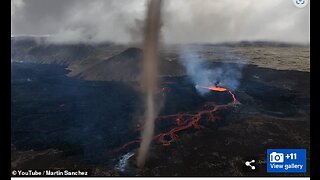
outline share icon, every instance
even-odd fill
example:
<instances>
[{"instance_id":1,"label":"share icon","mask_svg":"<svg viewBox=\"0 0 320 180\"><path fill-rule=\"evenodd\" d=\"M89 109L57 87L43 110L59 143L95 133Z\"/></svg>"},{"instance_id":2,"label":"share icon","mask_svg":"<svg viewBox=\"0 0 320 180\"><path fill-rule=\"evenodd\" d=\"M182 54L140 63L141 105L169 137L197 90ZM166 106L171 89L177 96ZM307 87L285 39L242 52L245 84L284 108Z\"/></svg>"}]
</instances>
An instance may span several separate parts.
<instances>
[{"instance_id":1,"label":"share icon","mask_svg":"<svg viewBox=\"0 0 320 180\"><path fill-rule=\"evenodd\" d=\"M255 160L250 160L252 161L247 161L246 160L245 165L251 167L252 170L255 170L255 166L251 165L251 163L255 163Z\"/></svg>"}]
</instances>

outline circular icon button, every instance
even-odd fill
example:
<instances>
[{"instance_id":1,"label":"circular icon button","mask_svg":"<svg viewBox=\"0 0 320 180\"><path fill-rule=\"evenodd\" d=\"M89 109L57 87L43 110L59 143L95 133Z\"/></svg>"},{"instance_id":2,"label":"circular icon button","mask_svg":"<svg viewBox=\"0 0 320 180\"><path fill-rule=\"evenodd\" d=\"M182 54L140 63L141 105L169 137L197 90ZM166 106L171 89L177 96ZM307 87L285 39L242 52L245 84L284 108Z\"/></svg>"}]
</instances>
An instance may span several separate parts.
<instances>
[{"instance_id":1,"label":"circular icon button","mask_svg":"<svg viewBox=\"0 0 320 180\"><path fill-rule=\"evenodd\" d=\"M293 0L294 5L299 8L303 8L307 6L309 1L310 0Z\"/></svg>"},{"instance_id":2,"label":"circular icon button","mask_svg":"<svg viewBox=\"0 0 320 180\"><path fill-rule=\"evenodd\" d=\"M248 166L253 170L255 170L255 166L251 164L256 162L254 161L256 160L250 160L252 161L247 161L246 160L245 165Z\"/></svg>"}]
</instances>

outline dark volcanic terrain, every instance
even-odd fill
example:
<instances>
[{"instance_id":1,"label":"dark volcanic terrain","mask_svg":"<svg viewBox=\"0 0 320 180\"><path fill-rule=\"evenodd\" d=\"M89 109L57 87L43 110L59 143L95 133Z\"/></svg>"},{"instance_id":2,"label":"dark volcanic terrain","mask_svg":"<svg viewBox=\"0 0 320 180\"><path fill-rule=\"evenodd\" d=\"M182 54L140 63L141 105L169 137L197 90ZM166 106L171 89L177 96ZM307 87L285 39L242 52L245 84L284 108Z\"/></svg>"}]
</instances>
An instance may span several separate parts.
<instances>
[{"instance_id":1,"label":"dark volcanic terrain","mask_svg":"<svg viewBox=\"0 0 320 180\"><path fill-rule=\"evenodd\" d=\"M243 67L240 86L233 92L239 102L235 106L216 112L217 121L211 122L205 117L201 119L202 129L191 128L178 132L178 138L167 147L156 141L152 144L149 159L143 171L137 170L135 163L135 153L138 143L130 145L118 151L113 151L126 143L139 138L139 113L143 109L136 79L139 79L141 50L139 48L108 44L96 45L42 45L27 39L12 42L12 110L11 115L12 145L11 165L13 169L88 169L93 176L139 175L144 176L242 176L251 175L269 176L280 174L267 174L265 163L267 148L306 148L308 152L308 176L309 172L310 130L310 76L308 64L305 63L308 58L309 47L267 44L245 44L217 46L203 46L201 56L207 58L211 67L219 66L226 62L233 66L232 58L223 55L231 53L235 56L239 53L246 58L247 65ZM174 47L161 50L161 92L164 103L159 116L181 113L193 113L203 110L205 104L211 102L218 104L225 104L232 101L232 97L226 92L211 92L203 96L199 95L178 59L178 51ZM175 121L157 121L155 133L160 133L175 125ZM250 171L244 165L244 161L256 158L257 171ZM284 63L293 56L297 59L288 60L294 65Z\"/></svg>"}]
</instances>

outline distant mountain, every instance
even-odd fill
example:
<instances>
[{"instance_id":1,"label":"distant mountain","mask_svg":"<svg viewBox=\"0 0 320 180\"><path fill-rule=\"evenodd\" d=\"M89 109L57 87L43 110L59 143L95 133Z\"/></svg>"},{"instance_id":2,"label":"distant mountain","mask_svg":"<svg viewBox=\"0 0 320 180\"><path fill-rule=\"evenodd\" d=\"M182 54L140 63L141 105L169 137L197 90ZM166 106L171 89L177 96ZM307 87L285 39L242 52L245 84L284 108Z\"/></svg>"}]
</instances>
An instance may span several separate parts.
<instances>
[{"instance_id":1,"label":"distant mountain","mask_svg":"<svg viewBox=\"0 0 320 180\"><path fill-rule=\"evenodd\" d=\"M142 50L136 45L117 45L112 43L90 44L52 44L47 42L45 37L27 37L20 36L11 38L11 58L12 62L27 62L43 64L57 64L67 66L70 71L69 76L76 77L88 80L98 80L133 81L138 80L141 72ZM208 52L202 52L206 59L213 61L219 61L225 59L225 52L221 55L218 51L213 48L218 47L230 47L235 49L247 58L247 62L260 65L274 58L282 58L286 62L290 62L286 59L289 55L291 61L295 55L287 49L284 54L280 51L275 52L273 48L290 47L298 47L306 45L283 43L278 42L258 41L253 42L247 41L235 42L215 44L201 44L201 47L206 47ZM160 76L177 76L185 74L185 70L179 61L179 45L166 46L161 50L160 57ZM262 47L265 55L261 56L256 50L251 51L250 48ZM306 57L308 56L300 54L298 56ZM308 51L303 51L307 54ZM246 49L249 51L242 51Z\"/></svg>"},{"instance_id":2,"label":"distant mountain","mask_svg":"<svg viewBox=\"0 0 320 180\"><path fill-rule=\"evenodd\" d=\"M140 49L136 48L130 48L108 59L106 59L101 62L96 64L82 72L80 72L77 76L85 79L94 80L133 80L137 79L138 76L141 68L141 58L142 52Z\"/></svg>"},{"instance_id":3,"label":"distant mountain","mask_svg":"<svg viewBox=\"0 0 320 180\"><path fill-rule=\"evenodd\" d=\"M83 60L93 54L97 53L97 49L94 46L85 44L68 45L64 45L50 44L45 42L43 38L21 37L12 37L11 40L11 59L14 61L18 61L38 63L49 64L53 64L68 65L75 61Z\"/></svg>"},{"instance_id":4,"label":"distant mountain","mask_svg":"<svg viewBox=\"0 0 320 180\"><path fill-rule=\"evenodd\" d=\"M128 81L133 81L138 80L141 72L142 58L142 50L138 48L129 48L124 51L110 58L104 60L85 70L85 71L80 72L75 76L82 78L90 80L105 80ZM164 58L160 58L160 76L172 76L177 75L178 72L182 72L183 70L182 66L176 61L169 61Z\"/></svg>"},{"instance_id":5,"label":"distant mountain","mask_svg":"<svg viewBox=\"0 0 320 180\"><path fill-rule=\"evenodd\" d=\"M235 47L300 47L309 46L309 44L303 44L291 43L285 42L267 41L240 41L238 42L227 42L223 43L209 44L204 44L207 46L218 46Z\"/></svg>"}]
</instances>

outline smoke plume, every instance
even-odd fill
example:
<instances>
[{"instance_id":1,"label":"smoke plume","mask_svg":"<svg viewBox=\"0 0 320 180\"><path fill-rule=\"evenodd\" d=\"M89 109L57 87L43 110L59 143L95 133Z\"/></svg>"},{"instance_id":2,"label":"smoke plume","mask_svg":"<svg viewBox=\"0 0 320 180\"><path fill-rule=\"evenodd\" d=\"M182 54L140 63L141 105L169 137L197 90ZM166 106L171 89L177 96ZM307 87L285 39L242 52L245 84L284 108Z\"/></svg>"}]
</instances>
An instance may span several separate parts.
<instances>
[{"instance_id":1,"label":"smoke plume","mask_svg":"<svg viewBox=\"0 0 320 180\"><path fill-rule=\"evenodd\" d=\"M182 46L180 54L180 60L184 66L188 75L191 79L195 85L197 91L202 95L206 94L210 90L203 88L198 88L196 87L203 86L207 87L214 85L223 87L227 88L232 91L236 90L240 83L240 80L242 76L242 72L241 71L245 63L243 58L234 55L229 53L226 48L219 48L219 54L222 53L224 58L229 60L227 64L222 58L222 63L218 66L214 66L207 60L203 58L196 52L199 47L191 46Z\"/></svg>"},{"instance_id":2,"label":"smoke plume","mask_svg":"<svg viewBox=\"0 0 320 180\"><path fill-rule=\"evenodd\" d=\"M164 43L179 43L183 44L192 43L211 43L240 41L244 40L253 41L260 40L305 43L310 43L310 5L304 8L299 8L295 7L292 0L167 0L163 5L162 11L164 24L161 30L162 39ZM39 35L50 34L49 42L54 43L99 43L109 41L117 43L139 43L142 37L140 22L144 21L146 9L146 0L30 0L11 0L12 4L12 35Z\"/></svg>"},{"instance_id":3,"label":"smoke plume","mask_svg":"<svg viewBox=\"0 0 320 180\"><path fill-rule=\"evenodd\" d=\"M144 126L142 134L142 140L138 151L137 164L139 168L143 168L145 163L150 144L154 133L154 122L156 117L158 113L157 111L156 96L156 92L158 89L158 84L157 80L158 76L158 53L160 26L161 18L160 20L161 13L160 15L161 5L161 0L151 0L148 6L147 15L145 23L144 35L143 50L143 69L141 83L143 90L145 94L145 98L146 107L144 115Z\"/></svg>"}]
</instances>

